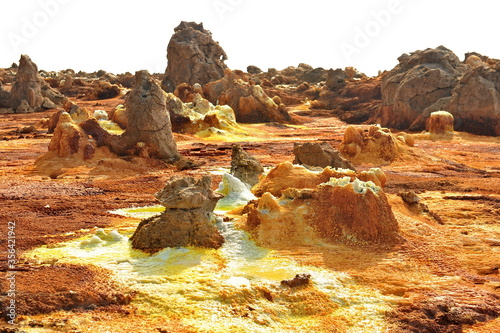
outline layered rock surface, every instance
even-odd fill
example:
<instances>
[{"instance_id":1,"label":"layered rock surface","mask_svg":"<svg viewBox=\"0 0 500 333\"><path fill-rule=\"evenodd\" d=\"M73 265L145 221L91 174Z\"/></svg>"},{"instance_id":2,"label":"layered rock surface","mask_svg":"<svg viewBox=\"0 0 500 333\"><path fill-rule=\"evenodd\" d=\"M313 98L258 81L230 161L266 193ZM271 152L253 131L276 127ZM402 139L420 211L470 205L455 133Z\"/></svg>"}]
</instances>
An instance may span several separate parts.
<instances>
[{"instance_id":1,"label":"layered rock surface","mask_svg":"<svg viewBox=\"0 0 500 333\"><path fill-rule=\"evenodd\" d=\"M168 63L162 83L162 88L168 92L173 92L178 85L184 82L193 85L196 83L203 85L209 82L222 78L224 71L227 67L224 62L228 57L218 42L214 41L210 31L204 29L202 23L186 22L182 21L174 30L175 32L171 38L167 48L167 57Z\"/></svg>"},{"instance_id":2,"label":"layered rock surface","mask_svg":"<svg viewBox=\"0 0 500 333\"><path fill-rule=\"evenodd\" d=\"M195 246L209 248L220 248L225 241L215 226L215 220L213 212L218 200L223 196L213 192L211 188L211 178L207 176L197 180L192 177L186 177L174 176L168 181L163 189L156 194L156 198L166 209L161 215L146 219L141 222L130 239L134 248L150 252L155 252L167 247L178 247Z\"/></svg>"},{"instance_id":3,"label":"layered rock surface","mask_svg":"<svg viewBox=\"0 0 500 333\"><path fill-rule=\"evenodd\" d=\"M262 189L268 189L275 194L265 190L258 201L250 203L245 210L248 214L245 227L256 239L261 245L275 247L294 245L311 245L323 242L336 242L359 243L382 242L389 244L397 242L399 238L398 232L399 228L387 199L381 187L370 181L363 181L357 178L355 173L350 170L345 170L334 172L327 167L321 174L301 169L301 174L291 172L285 173L285 169L291 171L294 167L283 163L270 172L268 176L256 186ZM374 179L385 180L385 175L379 171L379 179L375 175ZM333 176L324 182L320 182L321 178L328 175ZM288 176L293 173L293 178Z\"/></svg>"}]
</instances>

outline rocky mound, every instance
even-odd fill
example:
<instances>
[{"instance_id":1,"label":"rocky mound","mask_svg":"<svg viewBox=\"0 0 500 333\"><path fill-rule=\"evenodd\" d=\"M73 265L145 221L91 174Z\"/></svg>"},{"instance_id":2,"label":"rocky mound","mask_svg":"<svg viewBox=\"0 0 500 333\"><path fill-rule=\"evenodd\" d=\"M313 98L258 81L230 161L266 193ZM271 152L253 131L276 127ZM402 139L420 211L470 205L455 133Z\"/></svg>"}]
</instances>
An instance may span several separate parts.
<instances>
[{"instance_id":1,"label":"rocky mound","mask_svg":"<svg viewBox=\"0 0 500 333\"><path fill-rule=\"evenodd\" d=\"M401 129L423 130L425 125L425 120L432 111L443 110L443 105L447 104L454 88L465 71L467 66L463 64L453 52L442 46L434 49L430 48L422 51L416 51L410 54L404 54L398 58L399 64L382 78L382 106L378 114L379 122L382 126Z\"/></svg>"},{"instance_id":2,"label":"rocky mound","mask_svg":"<svg viewBox=\"0 0 500 333\"><path fill-rule=\"evenodd\" d=\"M259 182L259 177L264 171L264 170L259 161L254 157L249 154L239 145L232 145L231 168L231 174L239 179L243 182L251 186L253 186Z\"/></svg>"},{"instance_id":3,"label":"rocky mound","mask_svg":"<svg viewBox=\"0 0 500 333\"><path fill-rule=\"evenodd\" d=\"M207 99L213 104L228 105L235 111L237 122L250 123L277 122L286 122L291 121L291 117L288 113L285 106L280 99L273 100L265 93L260 85L253 84L245 73L238 70L232 71L228 69L222 79L206 84L203 91Z\"/></svg>"},{"instance_id":4,"label":"rocky mound","mask_svg":"<svg viewBox=\"0 0 500 333\"><path fill-rule=\"evenodd\" d=\"M387 164L393 162L397 157L407 153L407 146L413 146L414 140L412 135L401 132L397 136L393 135L389 129L376 126L371 126L367 129L357 128L353 126L349 126L344 133L344 139L339 148L340 152L355 165L366 163L383 164Z\"/></svg>"},{"instance_id":5,"label":"rocky mound","mask_svg":"<svg viewBox=\"0 0 500 333\"><path fill-rule=\"evenodd\" d=\"M231 107L224 105L219 105L215 106L196 91L202 87L193 88L187 84L183 84L178 87L182 87L181 91L188 91L190 95L189 98L191 102L184 103L179 97L171 93L167 93L167 108L169 112L173 131L178 133L191 134L201 137L208 137L213 134L226 135L229 133L238 134L246 134L246 131L237 124L235 114Z\"/></svg>"},{"instance_id":6,"label":"rocky mound","mask_svg":"<svg viewBox=\"0 0 500 333\"><path fill-rule=\"evenodd\" d=\"M292 188L300 189L313 188L320 184L328 181L332 178L338 178L349 177L352 181L356 178L365 181L372 181L375 185L383 187L386 181L386 177L380 169L372 169L362 172L357 175L355 171L348 169L334 169L327 167L320 171L311 171L304 167L299 165L294 165L289 162L284 162L275 167L252 188L252 192L259 197L268 192L277 197L280 197L285 189Z\"/></svg>"},{"instance_id":7,"label":"rocky mound","mask_svg":"<svg viewBox=\"0 0 500 333\"><path fill-rule=\"evenodd\" d=\"M469 66L468 70L455 87L448 107L442 109L450 112L455 118L455 126L456 130L478 134L500 136L500 65L493 62L491 66L485 62L480 62L473 66Z\"/></svg>"},{"instance_id":8,"label":"rocky mound","mask_svg":"<svg viewBox=\"0 0 500 333\"><path fill-rule=\"evenodd\" d=\"M11 95L9 91L4 90L4 88L2 83L0 80L0 108L10 108L10 101Z\"/></svg>"},{"instance_id":9,"label":"rocky mound","mask_svg":"<svg viewBox=\"0 0 500 333\"><path fill-rule=\"evenodd\" d=\"M325 142L317 143L305 142L307 143L295 143L294 145L293 152L295 156L294 163L308 166L325 168L325 167L329 166L333 168L339 168L355 170L355 169L351 162L342 157L338 151L329 144Z\"/></svg>"},{"instance_id":10,"label":"rocky mound","mask_svg":"<svg viewBox=\"0 0 500 333\"><path fill-rule=\"evenodd\" d=\"M357 178L353 171L343 171L348 177L339 172L327 181L318 183L319 174L303 169L301 177L303 187L292 187L288 175L267 177L260 183L266 183L266 187L274 190L277 196L267 192L263 193L260 199L249 204L244 211L248 213L245 227L261 245L273 247L317 244L323 242L332 243L340 241L350 243L379 243L392 244L398 241L398 225L384 192L381 187L370 181L363 181ZM291 169L289 165L282 164L275 169ZM331 169L326 168L323 172L323 176L328 173L333 174Z\"/></svg>"},{"instance_id":11,"label":"rocky mound","mask_svg":"<svg viewBox=\"0 0 500 333\"><path fill-rule=\"evenodd\" d=\"M175 32L171 38L167 48L167 57L168 63L162 83L162 88L168 92L173 92L178 85L185 82L191 85L197 83L204 85L209 82L222 78L224 71L227 67L224 62L228 57L218 42L214 41L210 31L204 29L202 23L186 22L182 21L174 30Z\"/></svg>"},{"instance_id":12,"label":"rocky mound","mask_svg":"<svg viewBox=\"0 0 500 333\"><path fill-rule=\"evenodd\" d=\"M93 141L89 141L87 136L81 127L75 124L70 115L63 111L59 116L57 125L54 131L54 134L49 144L49 151L55 151L59 157L68 157L77 154L84 159L88 159L92 157L95 151L95 144Z\"/></svg>"},{"instance_id":13,"label":"rocky mound","mask_svg":"<svg viewBox=\"0 0 500 333\"><path fill-rule=\"evenodd\" d=\"M151 252L155 252L167 247L177 247L196 246L210 248L220 248L225 241L215 226L215 220L213 212L218 200L223 196L213 192L211 188L211 178L207 176L197 180L192 177L186 177L174 176L168 181L163 189L157 193L156 197L162 205L166 207L165 211L158 216L143 220L139 225L130 240L133 248Z\"/></svg>"}]
</instances>

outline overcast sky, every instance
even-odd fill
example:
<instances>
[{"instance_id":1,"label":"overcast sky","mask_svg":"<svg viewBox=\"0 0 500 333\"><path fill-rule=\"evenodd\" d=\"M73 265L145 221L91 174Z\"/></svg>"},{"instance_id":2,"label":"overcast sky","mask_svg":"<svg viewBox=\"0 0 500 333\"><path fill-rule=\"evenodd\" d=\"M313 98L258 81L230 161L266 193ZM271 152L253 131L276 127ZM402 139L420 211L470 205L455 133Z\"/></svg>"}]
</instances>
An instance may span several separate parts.
<instances>
[{"instance_id":1,"label":"overcast sky","mask_svg":"<svg viewBox=\"0 0 500 333\"><path fill-rule=\"evenodd\" d=\"M101 69L116 73L143 69L163 73L167 65L166 48L174 29L182 20L202 22L228 54L227 65L233 69L245 69L249 65L255 65L265 70L271 67L280 69L303 62L315 67L338 68L353 66L369 75L376 75L378 70L389 70L397 64L397 58L402 54L429 47L446 46L463 59L465 52L474 51L500 59L500 44L497 39L499 7L497 1L407 0L310 0L306 1L280 0L193 0L187 1L147 0L137 1L115 0L0 0L0 67L8 67L19 59L21 53L29 55L38 65L39 69L58 70L69 68L91 72Z\"/></svg>"}]
</instances>

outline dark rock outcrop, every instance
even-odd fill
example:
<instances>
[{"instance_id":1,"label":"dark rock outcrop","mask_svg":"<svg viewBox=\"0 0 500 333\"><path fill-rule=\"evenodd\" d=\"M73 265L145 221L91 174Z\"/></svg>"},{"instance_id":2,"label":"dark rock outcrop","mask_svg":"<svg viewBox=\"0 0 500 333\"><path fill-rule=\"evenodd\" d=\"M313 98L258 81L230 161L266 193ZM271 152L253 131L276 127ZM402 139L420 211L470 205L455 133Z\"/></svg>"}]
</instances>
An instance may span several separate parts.
<instances>
[{"instance_id":1,"label":"dark rock outcrop","mask_svg":"<svg viewBox=\"0 0 500 333\"><path fill-rule=\"evenodd\" d=\"M67 101L66 97L54 89L39 75L37 65L26 55L22 55L20 61L19 67L16 74L10 95L10 101L6 104L18 113L24 113L41 111L44 109L53 109ZM8 95L4 94L4 98Z\"/></svg>"},{"instance_id":2,"label":"dark rock outcrop","mask_svg":"<svg viewBox=\"0 0 500 333\"><path fill-rule=\"evenodd\" d=\"M307 143L295 143L293 151L295 158L293 164L300 164L308 166L324 168L328 166L336 168L350 169L356 171L351 162L342 157L339 151L334 148L329 144L325 142L317 143L305 142Z\"/></svg>"},{"instance_id":3,"label":"dark rock outcrop","mask_svg":"<svg viewBox=\"0 0 500 333\"><path fill-rule=\"evenodd\" d=\"M239 179L243 182L251 186L253 186L259 182L259 177L264 171L264 170L259 161L254 157L249 154L239 145L233 145L232 147L231 174Z\"/></svg>"},{"instance_id":4,"label":"dark rock outcrop","mask_svg":"<svg viewBox=\"0 0 500 333\"><path fill-rule=\"evenodd\" d=\"M454 53L443 46L440 46L434 49L430 48L422 51L416 51L410 54L404 54L398 58L399 64L382 78L382 105L377 116L377 122L386 127L401 129L422 130L425 126L425 121L432 111L445 110L454 89L467 67L458 58Z\"/></svg>"},{"instance_id":5,"label":"dark rock outcrop","mask_svg":"<svg viewBox=\"0 0 500 333\"><path fill-rule=\"evenodd\" d=\"M197 180L192 177L186 177L174 176L168 181L163 189L157 193L156 197L166 209L161 215L143 220L139 225L131 238L133 248L151 252L155 252L167 247L194 246L209 248L220 248L225 240L217 229L214 222L213 212L218 200L223 196L212 191L211 186L211 178L207 176Z\"/></svg>"},{"instance_id":6,"label":"dark rock outcrop","mask_svg":"<svg viewBox=\"0 0 500 333\"><path fill-rule=\"evenodd\" d=\"M191 85L197 83L204 85L209 82L217 80L223 77L224 71L227 67L224 62L228 57L218 42L214 41L210 31L204 29L202 23L186 22L183 21L174 29L175 33L171 38L167 48L167 55L168 63L162 84L162 88L168 92L173 92L178 85L185 82Z\"/></svg>"}]
</instances>

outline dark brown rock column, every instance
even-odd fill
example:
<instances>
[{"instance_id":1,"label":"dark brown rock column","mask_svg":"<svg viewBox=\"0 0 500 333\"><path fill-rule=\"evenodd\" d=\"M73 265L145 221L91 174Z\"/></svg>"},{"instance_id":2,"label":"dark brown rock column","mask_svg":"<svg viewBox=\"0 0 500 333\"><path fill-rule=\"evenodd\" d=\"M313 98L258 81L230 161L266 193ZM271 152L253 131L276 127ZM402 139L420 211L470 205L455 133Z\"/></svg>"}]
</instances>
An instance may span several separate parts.
<instances>
[{"instance_id":1,"label":"dark brown rock column","mask_svg":"<svg viewBox=\"0 0 500 333\"><path fill-rule=\"evenodd\" d=\"M23 100L26 100L31 108L37 109L41 108L44 99L41 90L41 79L38 74L38 69L36 64L32 62L28 55L21 55L19 67L12 87L11 96L11 107L16 110Z\"/></svg>"},{"instance_id":2,"label":"dark brown rock column","mask_svg":"<svg viewBox=\"0 0 500 333\"><path fill-rule=\"evenodd\" d=\"M177 146L172 134L171 123L169 113L166 106L166 98L165 93L146 70L136 72L136 82L134 88L130 91L126 98L126 103L128 119L128 125L126 131L122 134L122 138L125 144L124 147L131 148L140 142L145 143L151 156L157 157L163 159L178 160L180 156L177 150Z\"/></svg>"}]
</instances>

